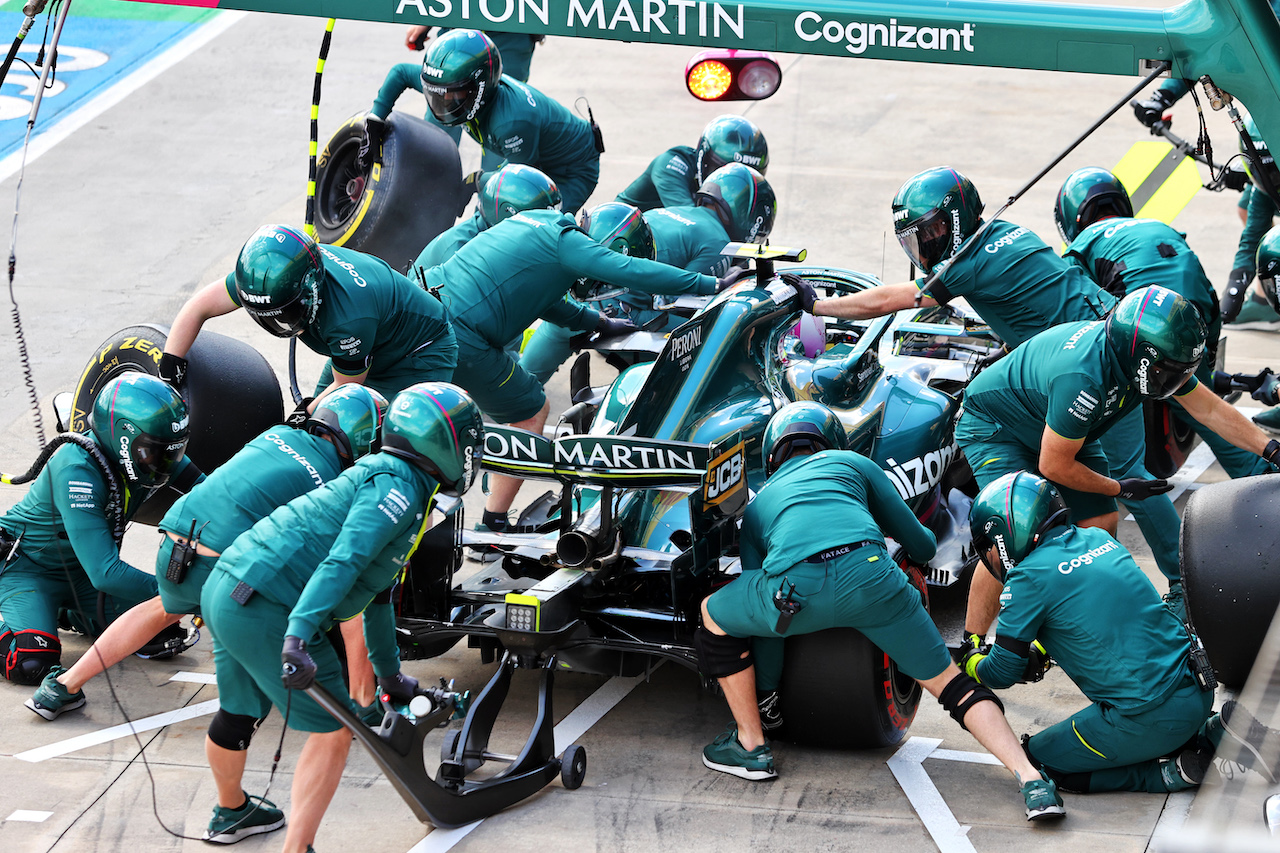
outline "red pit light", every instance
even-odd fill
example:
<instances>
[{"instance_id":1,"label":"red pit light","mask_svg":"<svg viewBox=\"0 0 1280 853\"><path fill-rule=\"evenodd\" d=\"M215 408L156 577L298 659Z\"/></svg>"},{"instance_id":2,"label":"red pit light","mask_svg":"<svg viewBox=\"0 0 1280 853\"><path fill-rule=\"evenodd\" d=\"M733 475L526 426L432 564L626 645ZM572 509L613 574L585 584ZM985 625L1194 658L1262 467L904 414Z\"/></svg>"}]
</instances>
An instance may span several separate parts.
<instances>
[{"instance_id":1,"label":"red pit light","mask_svg":"<svg viewBox=\"0 0 1280 853\"><path fill-rule=\"evenodd\" d=\"M781 67L767 52L727 49L714 49L701 52L692 58L686 66L686 86L694 97L706 101L729 100L757 100L769 97L778 89L781 79Z\"/></svg>"}]
</instances>

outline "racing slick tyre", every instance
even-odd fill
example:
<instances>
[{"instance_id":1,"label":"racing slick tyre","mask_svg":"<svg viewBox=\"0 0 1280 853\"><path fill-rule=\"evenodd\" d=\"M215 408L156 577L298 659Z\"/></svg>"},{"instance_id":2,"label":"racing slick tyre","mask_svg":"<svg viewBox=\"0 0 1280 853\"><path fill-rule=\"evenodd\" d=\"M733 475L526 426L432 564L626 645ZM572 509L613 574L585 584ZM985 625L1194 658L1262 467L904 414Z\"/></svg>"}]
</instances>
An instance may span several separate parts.
<instances>
[{"instance_id":1,"label":"racing slick tyre","mask_svg":"<svg viewBox=\"0 0 1280 853\"><path fill-rule=\"evenodd\" d=\"M872 749L896 745L902 740L917 710L922 691L917 681L898 671L892 660L855 628L836 628L787 638L780 695L784 725L782 738L800 744L848 749Z\"/></svg>"},{"instance_id":2,"label":"racing slick tyre","mask_svg":"<svg viewBox=\"0 0 1280 853\"><path fill-rule=\"evenodd\" d=\"M187 454L205 473L215 469L266 428L283 420L282 390L273 371L262 355L246 343L206 330L198 336L188 355L189 371L183 395L189 406L191 428ZM69 430L83 433L89 430L88 416L98 391L109 380L125 372L139 370L156 375L169 326L147 324L123 328L101 343L80 377L73 395ZM147 524L157 524L178 495L170 489L161 489L141 507L135 519Z\"/></svg>"},{"instance_id":3,"label":"racing slick tyre","mask_svg":"<svg viewBox=\"0 0 1280 853\"><path fill-rule=\"evenodd\" d=\"M1280 528L1274 522L1280 512L1280 476L1256 476L1207 485L1190 495L1184 514L1180 545L1182 577L1187 614L1204 645L1220 683L1235 690L1243 687L1280 602Z\"/></svg>"},{"instance_id":4,"label":"racing slick tyre","mask_svg":"<svg viewBox=\"0 0 1280 853\"><path fill-rule=\"evenodd\" d=\"M318 241L376 255L400 272L405 272L429 241L452 225L466 202L458 147L444 131L425 120L395 111L388 117L381 161L364 170L355 163L364 134L364 112L349 118L331 137L317 161L315 220Z\"/></svg>"},{"instance_id":5,"label":"racing slick tyre","mask_svg":"<svg viewBox=\"0 0 1280 853\"><path fill-rule=\"evenodd\" d=\"M561 761L561 780L563 787L567 790L575 790L581 787L585 778L587 767L586 749L578 744L573 744L565 749Z\"/></svg>"}]
</instances>

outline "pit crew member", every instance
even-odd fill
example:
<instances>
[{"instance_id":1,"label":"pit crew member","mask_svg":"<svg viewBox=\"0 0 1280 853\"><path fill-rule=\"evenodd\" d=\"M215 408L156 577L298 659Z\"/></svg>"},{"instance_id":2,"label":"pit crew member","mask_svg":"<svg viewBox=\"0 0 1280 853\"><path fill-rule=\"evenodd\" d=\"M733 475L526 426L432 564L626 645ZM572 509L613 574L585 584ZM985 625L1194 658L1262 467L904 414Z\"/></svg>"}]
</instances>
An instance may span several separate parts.
<instances>
[{"instance_id":1,"label":"pit crew member","mask_svg":"<svg viewBox=\"0 0 1280 853\"><path fill-rule=\"evenodd\" d=\"M746 118L734 115L721 115L706 125L695 147L675 146L654 158L644 172L616 197L616 201L632 205L645 212L657 208L678 208L694 205L697 190L709 176L720 167L735 162L745 164L765 176L769 162L767 141L757 126Z\"/></svg>"}]
</instances>

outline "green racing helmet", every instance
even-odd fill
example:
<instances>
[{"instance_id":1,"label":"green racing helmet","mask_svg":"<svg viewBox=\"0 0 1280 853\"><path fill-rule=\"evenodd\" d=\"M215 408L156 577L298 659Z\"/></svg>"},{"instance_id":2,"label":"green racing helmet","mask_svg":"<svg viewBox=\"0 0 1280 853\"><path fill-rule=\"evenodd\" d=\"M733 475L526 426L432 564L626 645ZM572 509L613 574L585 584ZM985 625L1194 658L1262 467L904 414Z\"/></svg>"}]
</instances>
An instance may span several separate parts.
<instances>
[{"instance_id":1,"label":"green racing helmet","mask_svg":"<svg viewBox=\"0 0 1280 853\"><path fill-rule=\"evenodd\" d=\"M735 115L721 115L706 125L696 146L695 173L699 185L716 170L729 163L738 162L754 168L763 175L767 172L768 160L768 149L767 142L758 127L748 119Z\"/></svg>"},{"instance_id":2,"label":"green racing helmet","mask_svg":"<svg viewBox=\"0 0 1280 853\"><path fill-rule=\"evenodd\" d=\"M765 242L774 224L777 206L774 191L760 172L740 163L730 163L714 171L702 183L695 195L695 206L711 206L717 213L731 240L739 242Z\"/></svg>"},{"instance_id":3,"label":"green racing helmet","mask_svg":"<svg viewBox=\"0 0 1280 853\"><path fill-rule=\"evenodd\" d=\"M150 488L163 485L183 458L188 441L190 425L187 406L180 395L171 385L147 373L131 371L109 380L96 396L90 416L90 427L95 440L123 473L129 485Z\"/></svg>"},{"instance_id":4,"label":"green racing helmet","mask_svg":"<svg viewBox=\"0 0 1280 853\"><path fill-rule=\"evenodd\" d=\"M314 410L303 426L307 432L329 438L337 447L343 468L348 467L361 457L373 451L380 437L382 423L389 404L383 395L369 387L354 383L344 383L323 396L316 403Z\"/></svg>"},{"instance_id":5,"label":"green racing helmet","mask_svg":"<svg viewBox=\"0 0 1280 853\"><path fill-rule=\"evenodd\" d=\"M949 167L938 167L919 173L902 185L892 202L892 212L896 237L911 261L927 274L932 272L937 264L953 255L967 238L980 227L983 204L974 185L964 175Z\"/></svg>"},{"instance_id":6,"label":"green racing helmet","mask_svg":"<svg viewBox=\"0 0 1280 853\"><path fill-rule=\"evenodd\" d=\"M1001 476L982 489L971 505L969 521L974 548L995 577L1002 582L1010 569L1018 564L1055 528L1070 524L1070 513L1057 489L1046 480L1032 473L1020 471ZM997 550L996 566L986 561L991 547Z\"/></svg>"},{"instance_id":7,"label":"green racing helmet","mask_svg":"<svg viewBox=\"0 0 1280 853\"><path fill-rule=\"evenodd\" d=\"M382 451L408 460L436 480L445 494L460 496L474 483L482 461L484 435L481 411L462 388L444 382L424 382L413 385L396 395L385 417L382 432Z\"/></svg>"},{"instance_id":8,"label":"green racing helmet","mask_svg":"<svg viewBox=\"0 0 1280 853\"><path fill-rule=\"evenodd\" d=\"M454 126L475 119L494 98L502 75L501 57L496 45L485 33L475 30L454 29L436 37L426 51L421 74L424 94L430 111L443 125Z\"/></svg>"},{"instance_id":9,"label":"green racing helmet","mask_svg":"<svg viewBox=\"0 0 1280 853\"><path fill-rule=\"evenodd\" d=\"M1256 269L1261 289L1274 310L1280 310L1280 296L1277 292L1277 278L1280 274L1280 225L1269 230L1260 241L1256 256Z\"/></svg>"},{"instance_id":10,"label":"green racing helmet","mask_svg":"<svg viewBox=\"0 0 1280 853\"><path fill-rule=\"evenodd\" d=\"M272 335L279 337L293 337L301 333L314 321L320 304L319 283L323 276L323 264L317 243L312 237L290 227L281 225L267 225L258 229L243 246L236 264L234 280L238 300L252 319Z\"/></svg>"},{"instance_id":11,"label":"green racing helmet","mask_svg":"<svg viewBox=\"0 0 1280 853\"><path fill-rule=\"evenodd\" d=\"M1121 300L1106 320L1106 335L1108 347L1117 359L1126 378L1141 395L1157 399L1167 398L1176 393L1198 368L1206 347L1206 327L1197 309L1188 301L1171 290L1153 285L1132 292Z\"/></svg>"},{"instance_id":12,"label":"green racing helmet","mask_svg":"<svg viewBox=\"0 0 1280 853\"><path fill-rule=\"evenodd\" d=\"M1280 191L1280 170L1277 166L1266 141L1261 135L1256 124L1250 115L1244 118L1244 126L1257 152L1261 162L1257 164L1253 163L1242 138L1239 145L1246 172L1255 186L1259 189L1265 189L1259 178L1259 172L1264 170L1274 190Z\"/></svg>"},{"instance_id":13,"label":"green racing helmet","mask_svg":"<svg viewBox=\"0 0 1280 853\"><path fill-rule=\"evenodd\" d=\"M826 450L843 450L847 448L847 436L842 423L832 410L818 403L810 401L799 401L786 404L777 410L767 423L762 441L766 477L771 476L796 450L808 448L815 452Z\"/></svg>"},{"instance_id":14,"label":"green racing helmet","mask_svg":"<svg viewBox=\"0 0 1280 853\"><path fill-rule=\"evenodd\" d=\"M1058 231L1064 242L1069 244L1086 228L1096 222L1109 217L1132 217L1134 213L1130 196L1120 180L1108 170L1096 167L1086 167L1072 172L1063 184L1058 194L1054 210L1054 217Z\"/></svg>"},{"instance_id":15,"label":"green racing helmet","mask_svg":"<svg viewBox=\"0 0 1280 853\"><path fill-rule=\"evenodd\" d=\"M632 205L620 202L606 202L592 208L581 215L580 226L592 239L623 255L653 259L657 256L652 233L640 210Z\"/></svg>"},{"instance_id":16,"label":"green racing helmet","mask_svg":"<svg viewBox=\"0 0 1280 853\"><path fill-rule=\"evenodd\" d=\"M518 212L537 209L561 209L561 194L551 178L531 165L508 164L501 167L485 181L479 192L478 209L486 227L490 227Z\"/></svg>"}]
</instances>

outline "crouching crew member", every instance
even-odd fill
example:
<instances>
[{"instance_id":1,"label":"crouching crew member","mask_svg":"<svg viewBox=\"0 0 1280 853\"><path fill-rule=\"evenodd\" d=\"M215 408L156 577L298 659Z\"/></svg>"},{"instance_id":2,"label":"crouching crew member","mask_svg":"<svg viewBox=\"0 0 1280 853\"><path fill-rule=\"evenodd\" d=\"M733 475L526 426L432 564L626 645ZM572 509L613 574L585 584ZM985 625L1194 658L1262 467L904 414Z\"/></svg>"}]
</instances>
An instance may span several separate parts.
<instances>
[{"instance_id":1,"label":"crouching crew member","mask_svg":"<svg viewBox=\"0 0 1280 853\"><path fill-rule=\"evenodd\" d=\"M189 430L188 409L176 390L158 378L134 371L106 382L95 400L90 417L90 436L68 435L48 460L24 497L1 517L4 562L0 571L0 650L6 679L36 686L60 662L61 644L58 635L60 612L64 610L72 628L88 635L98 635L110 621L130 607L157 595L156 578L124 562L119 551L126 524L154 491L167 484L184 492L204 476L185 456Z\"/></svg>"},{"instance_id":2,"label":"crouching crew member","mask_svg":"<svg viewBox=\"0 0 1280 853\"><path fill-rule=\"evenodd\" d=\"M429 524L429 514L438 493L461 495L473 483L481 462L483 434L480 412L462 390L444 383L420 383L396 396L384 420L381 450L364 457L329 483L280 507L235 540L222 555L204 587L200 608L219 641L215 654L220 700L227 713L259 720L275 705L291 728L310 733L297 764L291 798L292 813L283 849L288 853L305 853L340 779L351 738L340 724L302 691L317 682L337 697L345 693L339 661L323 632L333 624L365 612L364 634L380 689L405 702L412 697L417 682L400 674L392 608L366 609L374 599L393 586ZM221 789L225 767L212 767Z\"/></svg>"},{"instance_id":3,"label":"crouching crew member","mask_svg":"<svg viewBox=\"0 0 1280 853\"><path fill-rule=\"evenodd\" d=\"M829 409L810 401L784 405L768 422L763 440L767 481L747 507L741 529L742 576L702 602L703 627L694 636L702 672L719 680L736 722L702 752L706 766L751 780L774 779L773 755L762 731L756 692L758 676L766 688L778 685L781 655L760 662L762 671L757 674L750 638L778 638L840 626L857 628L935 697L960 725L968 730L1019 779L1029 821L1066 814L1053 782L1042 777L1020 748L1003 715L1003 707L992 691L958 670L905 573L890 558L883 543L886 532L903 545L914 560L928 561L937 547L932 533L920 524L881 469L873 461L845 449L843 425ZM781 587L799 607L788 623L780 618L774 595Z\"/></svg>"},{"instance_id":4,"label":"crouching crew member","mask_svg":"<svg viewBox=\"0 0 1280 853\"><path fill-rule=\"evenodd\" d=\"M1024 741L1028 756L1064 790L1082 793L1123 790L1165 793L1199 786L1212 757L1212 745L1202 738L1214 697L1212 687L1202 689L1189 664L1190 642L1187 630L1122 545L1104 530L1072 526L1066 505L1053 485L1031 473L1005 474L985 487L971 506L970 523L975 548L989 570L1004 583L995 641L989 652L970 651L962 664L966 673L991 688L1004 689L1021 680L1031 656L1049 654L1092 703L1086 708Z\"/></svg>"}]
</instances>

